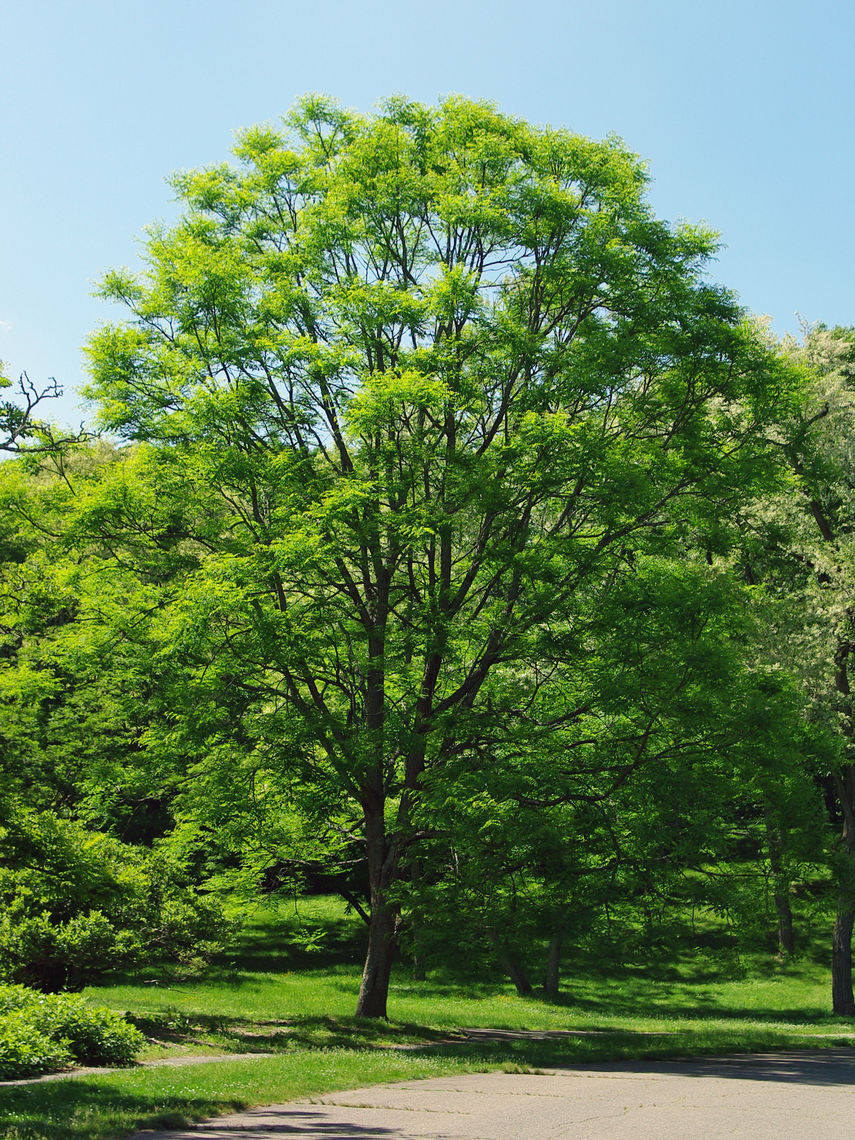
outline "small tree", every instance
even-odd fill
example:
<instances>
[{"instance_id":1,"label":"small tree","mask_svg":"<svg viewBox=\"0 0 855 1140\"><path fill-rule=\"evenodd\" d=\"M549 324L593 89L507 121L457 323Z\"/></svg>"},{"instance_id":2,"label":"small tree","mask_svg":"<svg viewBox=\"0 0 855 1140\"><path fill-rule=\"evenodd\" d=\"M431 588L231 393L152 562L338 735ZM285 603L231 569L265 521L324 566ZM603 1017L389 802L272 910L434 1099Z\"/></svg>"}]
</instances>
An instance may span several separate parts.
<instances>
[{"instance_id":1,"label":"small tree","mask_svg":"<svg viewBox=\"0 0 855 1140\"><path fill-rule=\"evenodd\" d=\"M631 570L634 549L677 541L689 518L724 512L761 473L755 437L777 394L774 366L726 292L705 284L701 273L716 244L707 230L658 222L645 201L644 167L615 138L600 143L502 116L490 105L453 98L433 109L394 98L373 118L346 112L324 98L308 98L279 129L245 131L236 150L241 167L222 166L180 175L174 184L187 209L177 226L150 232L145 274L112 273L103 294L128 306L129 322L105 327L92 340L93 395L108 429L151 446L140 459L162 500L198 505L182 541L196 544L200 566L183 579L163 620L164 648L205 686L220 675L252 748L252 771L328 799L334 812L351 813L365 847L370 883L370 933L357 1013L384 1017L402 886L418 863L414 811L427 772L435 784L469 748L505 731L495 694L503 686L525 704L550 689L550 733L573 721L572 686L563 699L556 667L541 667L544 648L572 644L576 607ZM216 752L230 728L191 711L186 719Z\"/></svg>"}]
</instances>

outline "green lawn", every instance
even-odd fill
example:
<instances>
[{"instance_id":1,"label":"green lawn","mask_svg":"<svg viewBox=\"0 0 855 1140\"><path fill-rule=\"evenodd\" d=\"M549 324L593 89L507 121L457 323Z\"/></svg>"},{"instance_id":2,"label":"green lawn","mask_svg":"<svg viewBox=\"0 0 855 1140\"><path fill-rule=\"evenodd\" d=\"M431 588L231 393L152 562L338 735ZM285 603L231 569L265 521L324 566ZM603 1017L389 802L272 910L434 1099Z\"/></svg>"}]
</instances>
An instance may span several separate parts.
<instances>
[{"instance_id":1,"label":"green lawn","mask_svg":"<svg viewBox=\"0 0 855 1140\"><path fill-rule=\"evenodd\" d=\"M447 977L414 984L402 968L392 982L389 1023L357 1022L352 1016L359 981L362 929L334 900L316 899L301 905L302 943L293 941L296 920L287 911L265 910L252 915L234 951L199 980L152 975L87 991L92 1000L130 1013L151 1039L148 1060L177 1054L263 1052L270 1056L175 1068L141 1068L0 1091L0 1135L9 1140L97 1140L126 1136L136 1129L175 1126L221 1112L366 1083L505 1067L511 1070L572 1064L591 1060L669 1056L760 1049L851 1044L855 1024L829 1015L828 965L807 956L785 966L770 957L737 960L733 955L690 951L667 962L631 967L580 961L560 1003L520 998L501 980L464 981ZM556 1039L468 1040L459 1031L463 1027L537 1031L573 1030L580 1035ZM328 935L319 946L311 933L323 929Z\"/></svg>"}]
</instances>

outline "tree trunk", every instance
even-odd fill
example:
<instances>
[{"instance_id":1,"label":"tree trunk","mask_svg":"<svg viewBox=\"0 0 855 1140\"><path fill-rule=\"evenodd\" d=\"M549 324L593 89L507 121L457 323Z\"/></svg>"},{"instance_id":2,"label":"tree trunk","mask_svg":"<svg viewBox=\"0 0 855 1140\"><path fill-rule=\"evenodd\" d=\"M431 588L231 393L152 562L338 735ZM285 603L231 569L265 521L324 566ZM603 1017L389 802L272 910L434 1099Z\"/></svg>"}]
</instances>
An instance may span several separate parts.
<instances>
[{"instance_id":1,"label":"tree trunk","mask_svg":"<svg viewBox=\"0 0 855 1140\"><path fill-rule=\"evenodd\" d=\"M395 946L396 911L387 903L379 906L372 905L368 945L356 1009L356 1017L387 1018L387 997Z\"/></svg>"},{"instance_id":2,"label":"tree trunk","mask_svg":"<svg viewBox=\"0 0 855 1140\"><path fill-rule=\"evenodd\" d=\"M775 890L774 899L778 922L778 945L780 954L792 957L795 953L794 927L788 891L781 891Z\"/></svg>"},{"instance_id":3,"label":"tree trunk","mask_svg":"<svg viewBox=\"0 0 855 1140\"><path fill-rule=\"evenodd\" d=\"M849 1016L855 1015L855 999L852 982L852 938L855 921L855 913L850 892L842 886L839 895L839 904L833 932L832 963L832 988L833 1010L835 1014Z\"/></svg>"},{"instance_id":4,"label":"tree trunk","mask_svg":"<svg viewBox=\"0 0 855 1140\"><path fill-rule=\"evenodd\" d=\"M557 999L559 995L561 954L563 942L562 934L554 933L550 939L546 972L543 987L544 994L551 999Z\"/></svg>"},{"instance_id":5,"label":"tree trunk","mask_svg":"<svg viewBox=\"0 0 855 1140\"><path fill-rule=\"evenodd\" d=\"M491 930L488 933L501 964L520 996L531 996L533 988L522 967L516 960L508 949L495 932Z\"/></svg>"},{"instance_id":6,"label":"tree trunk","mask_svg":"<svg viewBox=\"0 0 855 1140\"><path fill-rule=\"evenodd\" d=\"M397 868L396 851L389 847L386 838L382 795L366 793L363 802L368 865L371 909L368 944L356 1010L356 1017L386 1018L388 989L396 942L398 911L389 901L388 892Z\"/></svg>"},{"instance_id":7,"label":"tree trunk","mask_svg":"<svg viewBox=\"0 0 855 1140\"><path fill-rule=\"evenodd\" d=\"M533 993L533 988L522 967L506 950L501 955L503 965L515 987L519 996L529 996Z\"/></svg>"},{"instance_id":8,"label":"tree trunk","mask_svg":"<svg viewBox=\"0 0 855 1140\"><path fill-rule=\"evenodd\" d=\"M421 921L417 918L412 918L412 961L411 976L413 981L426 981L425 961L421 951L420 941ZM411 883L416 891L422 878L423 868L421 859L415 857L410 860L408 869Z\"/></svg>"},{"instance_id":9,"label":"tree trunk","mask_svg":"<svg viewBox=\"0 0 855 1140\"><path fill-rule=\"evenodd\" d=\"M767 805L765 812L767 843L772 876L774 901L777 917L777 938L779 951L782 955L793 956L795 952L794 929L789 890L789 882L785 870L783 856L783 845L781 833Z\"/></svg>"}]
</instances>

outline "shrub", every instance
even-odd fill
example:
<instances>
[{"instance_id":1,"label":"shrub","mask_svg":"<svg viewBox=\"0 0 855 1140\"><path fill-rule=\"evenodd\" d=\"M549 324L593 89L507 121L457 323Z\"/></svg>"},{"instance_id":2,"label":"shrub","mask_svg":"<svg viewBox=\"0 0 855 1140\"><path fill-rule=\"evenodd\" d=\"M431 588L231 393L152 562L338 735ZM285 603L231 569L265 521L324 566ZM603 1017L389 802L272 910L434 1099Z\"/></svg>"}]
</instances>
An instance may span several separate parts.
<instances>
[{"instance_id":1,"label":"shrub","mask_svg":"<svg viewBox=\"0 0 855 1140\"><path fill-rule=\"evenodd\" d=\"M216 899L198 892L180 864L161 851L135 848L47 812L20 811L5 830L4 849L0 856L0 981L23 983L48 992L79 989L105 972L142 962L170 961L198 967L221 947L231 930Z\"/></svg>"},{"instance_id":2,"label":"shrub","mask_svg":"<svg viewBox=\"0 0 855 1140\"><path fill-rule=\"evenodd\" d=\"M31 1003L36 996L33 992L20 985L0 985L0 1017L23 1008Z\"/></svg>"},{"instance_id":3,"label":"shrub","mask_svg":"<svg viewBox=\"0 0 855 1140\"><path fill-rule=\"evenodd\" d=\"M39 1030L54 1039L66 1041L73 1057L77 1062L94 1065L126 1065L133 1060L146 1040L139 1030L114 1011L105 1008L89 1006L81 996L65 995L43 995L33 1008L33 1019Z\"/></svg>"},{"instance_id":4,"label":"shrub","mask_svg":"<svg viewBox=\"0 0 855 1140\"><path fill-rule=\"evenodd\" d=\"M0 1079L34 1075L63 1068L73 1062L95 1065L123 1065L131 1062L144 1044L144 1036L114 1011L90 1006L79 995L59 994L47 995L18 986L0 986Z\"/></svg>"},{"instance_id":5,"label":"shrub","mask_svg":"<svg viewBox=\"0 0 855 1140\"><path fill-rule=\"evenodd\" d=\"M60 1070L68 1066L73 1060L70 1050L63 1041L56 1041L36 1029L26 1010L18 1009L0 1016L0 1079L5 1080L24 1078Z\"/></svg>"}]
</instances>

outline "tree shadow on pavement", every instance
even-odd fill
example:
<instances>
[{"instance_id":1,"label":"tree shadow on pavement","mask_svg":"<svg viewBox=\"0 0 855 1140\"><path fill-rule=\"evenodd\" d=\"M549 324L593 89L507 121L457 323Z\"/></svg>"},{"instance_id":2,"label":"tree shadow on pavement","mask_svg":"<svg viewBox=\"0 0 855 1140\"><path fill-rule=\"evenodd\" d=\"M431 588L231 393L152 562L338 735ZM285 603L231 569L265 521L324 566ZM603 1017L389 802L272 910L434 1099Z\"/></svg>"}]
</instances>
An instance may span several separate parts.
<instances>
[{"instance_id":1,"label":"tree shadow on pavement","mask_svg":"<svg viewBox=\"0 0 855 1140\"><path fill-rule=\"evenodd\" d=\"M326 1116L316 1112L281 1107L276 1109L275 1116L271 1116L271 1108L261 1108L241 1115L239 1124L235 1124L233 1129L221 1121L212 1128L195 1127L192 1132L193 1140L230 1140L240 1138L250 1140L275 1140L280 1137L295 1136L329 1136L344 1140L409 1140L408 1135L398 1129L375 1125L359 1125L345 1119L330 1121Z\"/></svg>"},{"instance_id":2,"label":"tree shadow on pavement","mask_svg":"<svg viewBox=\"0 0 855 1140\"><path fill-rule=\"evenodd\" d=\"M822 1049L793 1051L765 1054L747 1054L667 1062L650 1062L624 1063L614 1066L597 1066L603 1070L643 1072L668 1070L699 1078L706 1077L828 1086L855 1085L855 1049Z\"/></svg>"}]
</instances>

